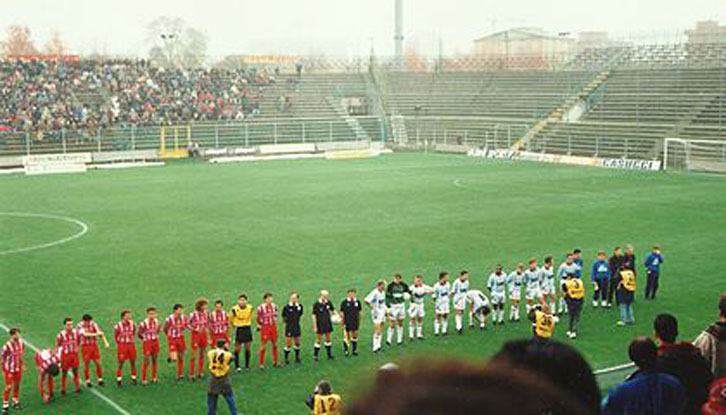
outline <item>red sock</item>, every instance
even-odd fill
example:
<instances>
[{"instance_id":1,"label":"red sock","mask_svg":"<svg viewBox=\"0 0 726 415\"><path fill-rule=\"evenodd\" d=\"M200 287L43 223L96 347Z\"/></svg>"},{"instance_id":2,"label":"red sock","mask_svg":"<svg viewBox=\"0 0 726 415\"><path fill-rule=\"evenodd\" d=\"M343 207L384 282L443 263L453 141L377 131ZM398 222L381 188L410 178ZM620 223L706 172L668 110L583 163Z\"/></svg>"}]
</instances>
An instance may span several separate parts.
<instances>
[{"instance_id":1,"label":"red sock","mask_svg":"<svg viewBox=\"0 0 726 415\"><path fill-rule=\"evenodd\" d=\"M63 374L62 377L62 383L61 390L64 394L66 390L66 388L67 374Z\"/></svg>"},{"instance_id":2,"label":"red sock","mask_svg":"<svg viewBox=\"0 0 726 415\"><path fill-rule=\"evenodd\" d=\"M90 380L90 362L89 364L85 364L83 367L83 374L85 382Z\"/></svg>"},{"instance_id":3,"label":"red sock","mask_svg":"<svg viewBox=\"0 0 726 415\"><path fill-rule=\"evenodd\" d=\"M20 386L17 382L14 386L14 392L13 397L14 395L14 400L17 404L19 397L19 392Z\"/></svg>"},{"instance_id":4,"label":"red sock","mask_svg":"<svg viewBox=\"0 0 726 415\"><path fill-rule=\"evenodd\" d=\"M193 352L192 355L190 358L190 376L193 377L194 377L195 371L195 359L193 356Z\"/></svg>"},{"instance_id":5,"label":"red sock","mask_svg":"<svg viewBox=\"0 0 726 415\"><path fill-rule=\"evenodd\" d=\"M51 376L48 381L48 387L49 395L52 396L54 392L55 383L53 378Z\"/></svg>"},{"instance_id":6,"label":"red sock","mask_svg":"<svg viewBox=\"0 0 726 415\"><path fill-rule=\"evenodd\" d=\"M6 388L3 393L3 403L6 407L8 405L10 394L10 389L8 389Z\"/></svg>"},{"instance_id":7,"label":"red sock","mask_svg":"<svg viewBox=\"0 0 726 415\"><path fill-rule=\"evenodd\" d=\"M266 348L264 347L260 349L259 356L259 363L261 367L264 364Z\"/></svg>"},{"instance_id":8,"label":"red sock","mask_svg":"<svg viewBox=\"0 0 726 415\"><path fill-rule=\"evenodd\" d=\"M122 377L122 371L121 369L117 369L116 373L117 379L118 380L120 380Z\"/></svg>"},{"instance_id":9,"label":"red sock","mask_svg":"<svg viewBox=\"0 0 726 415\"><path fill-rule=\"evenodd\" d=\"M177 356L177 377L179 377L183 376L183 371L184 361L182 356Z\"/></svg>"},{"instance_id":10,"label":"red sock","mask_svg":"<svg viewBox=\"0 0 726 415\"><path fill-rule=\"evenodd\" d=\"M276 345L273 345L272 349L273 357L273 365L275 365L275 367L278 363L278 349Z\"/></svg>"},{"instance_id":11,"label":"red sock","mask_svg":"<svg viewBox=\"0 0 726 415\"><path fill-rule=\"evenodd\" d=\"M102 379L103 375L103 370L101 365L97 363L96 364L96 372L98 379Z\"/></svg>"},{"instance_id":12,"label":"red sock","mask_svg":"<svg viewBox=\"0 0 726 415\"><path fill-rule=\"evenodd\" d=\"M142 365L142 382L144 382L146 381L146 377L148 365L148 362L145 360Z\"/></svg>"},{"instance_id":13,"label":"red sock","mask_svg":"<svg viewBox=\"0 0 726 415\"><path fill-rule=\"evenodd\" d=\"M73 379L76 387L76 391L79 391L80 389L80 375L77 370L73 375Z\"/></svg>"},{"instance_id":14,"label":"red sock","mask_svg":"<svg viewBox=\"0 0 726 415\"><path fill-rule=\"evenodd\" d=\"M136 378L137 374L136 368L134 364L131 368L131 374L132 378Z\"/></svg>"},{"instance_id":15,"label":"red sock","mask_svg":"<svg viewBox=\"0 0 726 415\"><path fill-rule=\"evenodd\" d=\"M156 379L157 377L157 364L156 360L153 360L152 363L152 379Z\"/></svg>"},{"instance_id":16,"label":"red sock","mask_svg":"<svg viewBox=\"0 0 726 415\"><path fill-rule=\"evenodd\" d=\"M200 375L201 375L204 367L204 352L201 350L200 349L198 363L198 367L197 374Z\"/></svg>"}]
</instances>

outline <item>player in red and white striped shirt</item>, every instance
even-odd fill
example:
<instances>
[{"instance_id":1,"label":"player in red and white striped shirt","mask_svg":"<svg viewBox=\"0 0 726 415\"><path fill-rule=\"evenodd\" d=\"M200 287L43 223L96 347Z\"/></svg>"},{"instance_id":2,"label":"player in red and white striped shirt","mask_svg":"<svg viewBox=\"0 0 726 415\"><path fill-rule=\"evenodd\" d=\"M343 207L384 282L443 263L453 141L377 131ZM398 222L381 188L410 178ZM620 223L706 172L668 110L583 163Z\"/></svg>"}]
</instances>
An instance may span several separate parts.
<instances>
[{"instance_id":1,"label":"player in red and white striped shirt","mask_svg":"<svg viewBox=\"0 0 726 415\"><path fill-rule=\"evenodd\" d=\"M222 338L225 342L229 347L229 326L230 328L229 316L223 307L223 303L220 299L215 301L214 309L210 314L210 320L211 342L212 345L216 345L218 340Z\"/></svg>"},{"instance_id":2,"label":"player in red and white striped shirt","mask_svg":"<svg viewBox=\"0 0 726 415\"><path fill-rule=\"evenodd\" d=\"M167 337L169 350L169 361L176 360L177 364L177 380L183 380L184 352L186 348L184 333L189 327L188 317L184 313L184 308L180 303L173 306L173 312L165 321L162 328Z\"/></svg>"},{"instance_id":3,"label":"player in red and white striped shirt","mask_svg":"<svg viewBox=\"0 0 726 415\"><path fill-rule=\"evenodd\" d=\"M194 381L195 369L195 358L198 358L197 379L200 379L204 365L205 353L209 340L209 314L207 310L208 304L208 300L204 298L199 298L195 304L195 310L189 315L189 325L191 334L190 373L190 378Z\"/></svg>"},{"instance_id":4,"label":"player in red and white striped shirt","mask_svg":"<svg viewBox=\"0 0 726 415\"><path fill-rule=\"evenodd\" d=\"M55 383L53 378L60 372L60 365L62 358L62 350L56 347L55 348L40 350L35 354L35 361L38 374L38 387L41 394L42 401L45 403L49 402L53 395ZM48 388L46 393L44 386L47 382Z\"/></svg>"},{"instance_id":5,"label":"player in red and white striped shirt","mask_svg":"<svg viewBox=\"0 0 726 415\"><path fill-rule=\"evenodd\" d=\"M111 348L105 336L90 314L86 314L82 317L82 321L75 327L80 339L83 362L83 376L87 387L91 387L90 374L90 369L91 363L95 363L98 386L104 386L102 365L100 359L100 351L98 345L99 336L107 349Z\"/></svg>"},{"instance_id":6,"label":"player in red and white striped shirt","mask_svg":"<svg viewBox=\"0 0 726 415\"><path fill-rule=\"evenodd\" d=\"M138 336L142 341L142 351L144 355L144 360L142 368L142 386L147 384L146 376L149 360L150 358L152 362L152 383L157 383L157 359L159 352L159 335L161 326L156 316L156 310L153 306L146 309L147 314L147 318L140 323L138 327Z\"/></svg>"},{"instance_id":7,"label":"player in red and white striped shirt","mask_svg":"<svg viewBox=\"0 0 726 415\"><path fill-rule=\"evenodd\" d=\"M260 370L264 369L264 362L267 342L271 342L272 347L273 363L273 367L277 367L278 363L278 353L277 340L278 336L277 329L277 308L273 301L272 293L266 292L263 297L263 303L257 307L256 320L260 329L261 334L260 363Z\"/></svg>"},{"instance_id":8,"label":"player in red and white striped shirt","mask_svg":"<svg viewBox=\"0 0 726 415\"><path fill-rule=\"evenodd\" d=\"M61 394L66 395L66 383L68 371L72 371L73 375L73 379L76 387L75 392L80 393L79 358L79 350L80 340L78 335L74 328L73 321L70 317L64 318L64 329L60 331L56 337L56 345L61 351L61 362L62 373Z\"/></svg>"},{"instance_id":9,"label":"player in red and white striped shirt","mask_svg":"<svg viewBox=\"0 0 726 415\"><path fill-rule=\"evenodd\" d=\"M24 371L25 365L23 356L25 347L24 342L20 337L20 331L14 327L9 330L10 338L3 347L0 356L0 364L2 364L5 386L3 393L3 412L8 413L10 405L10 393L13 392L13 406L18 409L20 408L19 399L19 392L22 372Z\"/></svg>"},{"instance_id":10,"label":"player in red and white striped shirt","mask_svg":"<svg viewBox=\"0 0 726 415\"><path fill-rule=\"evenodd\" d=\"M117 354L118 364L116 373L118 386L122 386L122 371L124 363L128 361L131 368L131 384L136 386L136 367L135 365L137 354L135 343L136 326L131 317L131 313L128 309L121 312L121 320L114 327L114 338L117 344Z\"/></svg>"}]
</instances>

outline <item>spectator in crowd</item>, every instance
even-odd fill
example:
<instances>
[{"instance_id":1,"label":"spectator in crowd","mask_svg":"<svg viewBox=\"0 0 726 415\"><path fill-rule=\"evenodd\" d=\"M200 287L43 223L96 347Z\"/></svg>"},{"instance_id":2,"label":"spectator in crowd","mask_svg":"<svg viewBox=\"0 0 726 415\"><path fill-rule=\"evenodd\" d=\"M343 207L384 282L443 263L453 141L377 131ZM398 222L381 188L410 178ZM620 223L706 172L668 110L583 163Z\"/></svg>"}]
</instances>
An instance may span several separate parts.
<instances>
[{"instance_id":1,"label":"spectator in crowd","mask_svg":"<svg viewBox=\"0 0 726 415\"><path fill-rule=\"evenodd\" d=\"M603 401L603 415L682 415L686 402L684 389L679 381L674 376L658 372L657 368L658 352L656 344L650 338L638 337L630 343L628 351L630 359L639 368L624 383L611 390L608 396Z\"/></svg>"},{"instance_id":2,"label":"spectator in crowd","mask_svg":"<svg viewBox=\"0 0 726 415\"><path fill-rule=\"evenodd\" d=\"M696 347L687 342L676 342L678 334L678 323L674 316L665 313L657 316L654 321L654 328L657 341L659 345L657 367L659 371L676 377L682 385L686 394L686 409L684 413L688 415L699 414L701 406L708 400L708 389L713 377L709 364Z\"/></svg>"},{"instance_id":3,"label":"spectator in crowd","mask_svg":"<svg viewBox=\"0 0 726 415\"><path fill-rule=\"evenodd\" d=\"M712 372L716 378L726 377L726 295L722 294L719 299L719 321L711 325L707 328L695 339L694 344L700 351L706 360L710 363Z\"/></svg>"},{"instance_id":4,"label":"spectator in crowd","mask_svg":"<svg viewBox=\"0 0 726 415\"><path fill-rule=\"evenodd\" d=\"M543 341L535 338L528 340L516 340L505 343L501 350L492 358L492 364L507 364L537 374L556 387L577 398L588 413L598 413L600 408L601 396L595 377L589 365L580 353L570 346L553 340Z\"/></svg>"},{"instance_id":5,"label":"spectator in crowd","mask_svg":"<svg viewBox=\"0 0 726 415\"><path fill-rule=\"evenodd\" d=\"M366 394L353 403L346 413L350 415L429 415L472 414L484 413L502 415L539 415L543 414L558 415L580 415L598 413L587 409L578 401L573 393L567 393L548 381L544 378L530 372L525 368L513 367L505 362L485 367L471 364L471 362L445 362L439 363L415 362L409 367L402 369L400 375L375 384Z\"/></svg>"},{"instance_id":6,"label":"spectator in crowd","mask_svg":"<svg viewBox=\"0 0 726 415\"><path fill-rule=\"evenodd\" d=\"M726 378L722 377L713 383L710 390L709 399L707 403L702 406L702 415L721 415L726 414Z\"/></svg>"}]
</instances>

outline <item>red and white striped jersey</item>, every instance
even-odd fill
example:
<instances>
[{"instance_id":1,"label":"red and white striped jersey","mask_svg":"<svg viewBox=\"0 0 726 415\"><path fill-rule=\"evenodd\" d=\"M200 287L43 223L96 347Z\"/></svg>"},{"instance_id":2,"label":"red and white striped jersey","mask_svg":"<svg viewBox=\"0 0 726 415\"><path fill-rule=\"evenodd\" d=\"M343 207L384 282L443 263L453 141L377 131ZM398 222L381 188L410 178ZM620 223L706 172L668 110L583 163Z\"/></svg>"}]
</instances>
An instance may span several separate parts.
<instances>
[{"instance_id":1,"label":"red and white striped jersey","mask_svg":"<svg viewBox=\"0 0 726 415\"><path fill-rule=\"evenodd\" d=\"M63 328L58 334L56 338L56 345L61 351L62 355L77 354L79 350L80 338L75 330L69 331Z\"/></svg>"},{"instance_id":2,"label":"red and white striped jersey","mask_svg":"<svg viewBox=\"0 0 726 415\"><path fill-rule=\"evenodd\" d=\"M143 342L156 341L159 339L159 334L161 328L157 318L151 319L147 318L140 323L138 327L138 335L142 340Z\"/></svg>"},{"instance_id":3,"label":"red and white striped jersey","mask_svg":"<svg viewBox=\"0 0 726 415\"><path fill-rule=\"evenodd\" d=\"M258 324L265 326L276 326L277 322L277 306L273 303L268 304L264 303L259 305L257 309L257 320Z\"/></svg>"},{"instance_id":4,"label":"red and white striped jersey","mask_svg":"<svg viewBox=\"0 0 726 415\"><path fill-rule=\"evenodd\" d=\"M206 311L198 311L196 310L189 315L189 323L190 329L194 332L203 332L209 329L209 313Z\"/></svg>"},{"instance_id":5,"label":"red and white striped jersey","mask_svg":"<svg viewBox=\"0 0 726 415\"><path fill-rule=\"evenodd\" d=\"M136 341L134 338L136 330L136 326L134 322L130 320L126 321L120 320L114 327L114 335L115 341L119 344L132 344Z\"/></svg>"},{"instance_id":6,"label":"red and white striped jersey","mask_svg":"<svg viewBox=\"0 0 726 415\"><path fill-rule=\"evenodd\" d=\"M39 370L39 372L43 373L47 371L48 367L54 364L60 364L61 360L61 348L55 348L53 349L48 349L40 350L36 353L35 358L36 365Z\"/></svg>"},{"instance_id":7,"label":"red and white striped jersey","mask_svg":"<svg viewBox=\"0 0 726 415\"><path fill-rule=\"evenodd\" d=\"M182 314L177 317L173 314L169 315L165 322L165 332L167 336L171 339L179 339L184 337L184 331L189 328L189 320L187 316Z\"/></svg>"},{"instance_id":8,"label":"red and white striped jersey","mask_svg":"<svg viewBox=\"0 0 726 415\"><path fill-rule=\"evenodd\" d=\"M101 331L99 327L95 321L81 321L76 328L80 341L83 346L93 346L97 345L97 341L98 337L94 336L89 337L84 335L84 333L95 334Z\"/></svg>"},{"instance_id":9,"label":"red and white striped jersey","mask_svg":"<svg viewBox=\"0 0 726 415\"><path fill-rule=\"evenodd\" d=\"M210 314L210 320L211 332L214 334L220 334L227 333L230 325L228 316L225 310L218 311L220 312L214 311Z\"/></svg>"},{"instance_id":10,"label":"red and white striped jersey","mask_svg":"<svg viewBox=\"0 0 726 415\"><path fill-rule=\"evenodd\" d=\"M18 338L17 341L10 339L4 346L1 353L3 364L3 370L8 373L17 373L21 371L25 346L22 339Z\"/></svg>"}]
</instances>

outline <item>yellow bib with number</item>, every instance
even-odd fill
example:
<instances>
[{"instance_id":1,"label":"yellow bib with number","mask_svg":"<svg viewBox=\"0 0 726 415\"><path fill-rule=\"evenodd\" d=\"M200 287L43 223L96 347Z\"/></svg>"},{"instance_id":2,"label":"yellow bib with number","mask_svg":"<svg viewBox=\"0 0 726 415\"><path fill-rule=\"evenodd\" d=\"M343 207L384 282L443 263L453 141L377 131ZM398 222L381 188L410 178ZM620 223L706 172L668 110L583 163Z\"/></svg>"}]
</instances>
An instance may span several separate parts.
<instances>
[{"instance_id":1,"label":"yellow bib with number","mask_svg":"<svg viewBox=\"0 0 726 415\"><path fill-rule=\"evenodd\" d=\"M566 286L567 290L568 296L573 299L583 299L585 294L584 285L580 279L574 278L565 281Z\"/></svg>"},{"instance_id":2,"label":"yellow bib with number","mask_svg":"<svg viewBox=\"0 0 726 415\"><path fill-rule=\"evenodd\" d=\"M624 270L620 272L622 280L621 285L622 283L623 288L633 293L636 289L636 277L634 272L630 270Z\"/></svg>"},{"instance_id":3,"label":"yellow bib with number","mask_svg":"<svg viewBox=\"0 0 726 415\"><path fill-rule=\"evenodd\" d=\"M230 362L232 359L232 354L225 350L218 349L214 349L209 351L207 355L209 362L209 369L211 374L215 377L222 377L227 375L229 371L230 367Z\"/></svg>"},{"instance_id":4,"label":"yellow bib with number","mask_svg":"<svg viewBox=\"0 0 726 415\"><path fill-rule=\"evenodd\" d=\"M534 329L537 336L544 338L551 338L553 334L554 328L554 317L539 310L535 312L535 325Z\"/></svg>"},{"instance_id":5,"label":"yellow bib with number","mask_svg":"<svg viewBox=\"0 0 726 415\"><path fill-rule=\"evenodd\" d=\"M342 415L342 402L340 396L336 394L331 394L329 395L315 395L314 408L313 415Z\"/></svg>"}]
</instances>

